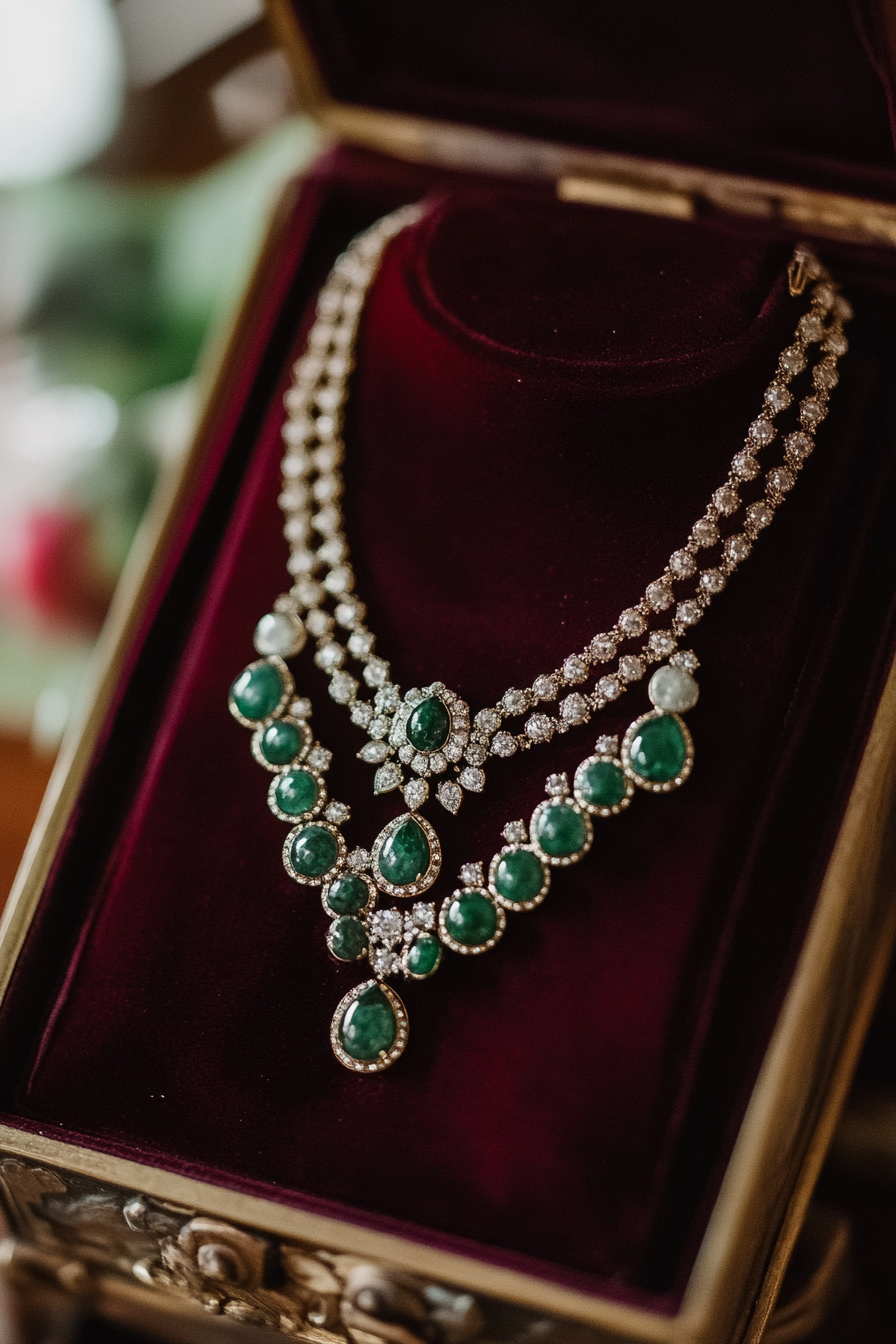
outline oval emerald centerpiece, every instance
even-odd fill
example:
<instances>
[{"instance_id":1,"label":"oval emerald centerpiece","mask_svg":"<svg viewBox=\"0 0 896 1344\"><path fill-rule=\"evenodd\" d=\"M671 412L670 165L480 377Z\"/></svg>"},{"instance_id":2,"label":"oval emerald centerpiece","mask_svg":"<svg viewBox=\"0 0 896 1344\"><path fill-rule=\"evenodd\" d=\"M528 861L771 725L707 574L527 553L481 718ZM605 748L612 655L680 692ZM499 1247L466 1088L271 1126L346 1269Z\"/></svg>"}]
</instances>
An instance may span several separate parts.
<instances>
[{"instance_id":1,"label":"oval emerald centerpiece","mask_svg":"<svg viewBox=\"0 0 896 1344\"><path fill-rule=\"evenodd\" d=\"M351 1002L343 1015L338 1027L338 1037L341 1045L347 1055L360 1062L372 1062L391 1049L397 1037L397 1023L394 1011L385 992L375 983L366 988Z\"/></svg>"},{"instance_id":2,"label":"oval emerald centerpiece","mask_svg":"<svg viewBox=\"0 0 896 1344\"><path fill-rule=\"evenodd\" d=\"M339 846L335 835L325 827L318 825L310 825L303 828L293 839L290 849L290 856L293 867L300 876L311 879L323 877L335 864L339 856Z\"/></svg>"},{"instance_id":3,"label":"oval emerald centerpiece","mask_svg":"<svg viewBox=\"0 0 896 1344\"><path fill-rule=\"evenodd\" d=\"M268 661L262 661L249 665L232 684L230 693L234 704L244 718L253 721L262 721L276 711L283 696L285 687L278 666Z\"/></svg>"},{"instance_id":4,"label":"oval emerald centerpiece","mask_svg":"<svg viewBox=\"0 0 896 1344\"><path fill-rule=\"evenodd\" d=\"M556 802L544 808L537 819L534 836L540 849L552 858L570 858L584 851L588 842L588 824L584 815L568 802Z\"/></svg>"},{"instance_id":5,"label":"oval emerald centerpiece","mask_svg":"<svg viewBox=\"0 0 896 1344\"><path fill-rule=\"evenodd\" d=\"M685 766L688 754L687 743L680 723L675 715L659 715L643 719L632 738L629 749L629 760L632 771L641 778L652 783L666 783L676 779Z\"/></svg>"},{"instance_id":6,"label":"oval emerald centerpiece","mask_svg":"<svg viewBox=\"0 0 896 1344\"><path fill-rule=\"evenodd\" d=\"M407 967L412 976L421 978L433 974L441 961L442 947L440 940L434 935L429 933L422 933L416 938L407 952Z\"/></svg>"},{"instance_id":7,"label":"oval emerald centerpiece","mask_svg":"<svg viewBox=\"0 0 896 1344\"><path fill-rule=\"evenodd\" d=\"M427 752L436 751L444 745L449 735L451 723L448 711L442 700L434 695L422 701L415 709L407 722L407 739L418 751Z\"/></svg>"},{"instance_id":8,"label":"oval emerald centerpiece","mask_svg":"<svg viewBox=\"0 0 896 1344\"><path fill-rule=\"evenodd\" d=\"M426 833L414 817L409 816L386 836L379 851L377 863L380 874L392 886L407 886L416 882L428 871L431 861L430 844Z\"/></svg>"}]
</instances>

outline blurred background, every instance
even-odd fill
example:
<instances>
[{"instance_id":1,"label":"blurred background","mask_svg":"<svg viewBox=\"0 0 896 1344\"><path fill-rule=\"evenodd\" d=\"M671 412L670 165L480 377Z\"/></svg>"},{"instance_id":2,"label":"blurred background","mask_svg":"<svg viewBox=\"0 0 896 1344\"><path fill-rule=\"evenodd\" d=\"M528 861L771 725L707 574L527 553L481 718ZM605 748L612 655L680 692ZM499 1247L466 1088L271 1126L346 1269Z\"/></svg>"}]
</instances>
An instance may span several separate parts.
<instances>
[{"instance_id":1,"label":"blurred background","mask_svg":"<svg viewBox=\"0 0 896 1344\"><path fill-rule=\"evenodd\" d=\"M211 363L243 289L283 182L305 165L317 143L313 125L296 112L286 60L275 47L256 0L0 0L0 899L8 892L119 573L159 476L173 469L188 445L199 405L203 366Z\"/></svg>"}]
</instances>

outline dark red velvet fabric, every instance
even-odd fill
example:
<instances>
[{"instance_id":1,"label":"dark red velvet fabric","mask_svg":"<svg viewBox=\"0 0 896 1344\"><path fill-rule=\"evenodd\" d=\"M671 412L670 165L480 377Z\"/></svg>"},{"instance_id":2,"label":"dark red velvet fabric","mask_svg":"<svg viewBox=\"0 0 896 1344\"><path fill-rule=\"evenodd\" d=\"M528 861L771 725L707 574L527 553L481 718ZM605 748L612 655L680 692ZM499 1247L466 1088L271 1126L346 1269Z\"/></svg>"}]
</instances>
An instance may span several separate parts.
<instances>
[{"instance_id":1,"label":"dark red velvet fabric","mask_svg":"<svg viewBox=\"0 0 896 1344\"><path fill-rule=\"evenodd\" d=\"M878 0L726 0L684 0L663 7L654 0L631 0L624 5L563 0L456 0L451 6L423 0L292 0L330 92L343 101L627 153L708 164L726 170L859 192L896 194L896 170L885 89L871 71L870 53L885 84L893 77L884 21L876 22Z\"/></svg>"},{"instance_id":2,"label":"dark red velvet fabric","mask_svg":"<svg viewBox=\"0 0 896 1344\"><path fill-rule=\"evenodd\" d=\"M282 396L307 299L350 232L391 205L437 186L427 218L392 245L366 308L346 427L346 513L356 573L383 651L403 687L440 677L479 706L554 666L640 596L723 478L800 312L782 279L792 241L756 225L675 222L556 203L548 190L449 180L344 151L320 165L304 192L266 279L244 380L227 396L207 468L172 546L172 562L139 640L48 889L20 975L0 1017L3 1104L15 1120L86 1137L88 1142L298 1200L309 1199L593 1289L668 1308L684 1281L793 964L893 645L892 470L887 338L896 280L882 255L830 249L860 315L833 411L792 500L692 638L701 658L701 702L689 717L697 749L694 777L672 797L639 796L624 817L598 823L594 850L580 866L560 872L542 909L511 920L502 945L484 958L450 957L433 982L401 988L412 1019L408 1054L382 1077L353 1077L333 1059L326 1034L334 1005L360 975L328 958L318 893L291 884L279 860L285 828L266 808L267 780L226 708L227 685L251 655L251 628L286 582L277 489ZM639 687L613 713L524 759L488 765L489 787L453 820L429 810L445 845L444 895L461 862L493 854L504 822L532 811L549 770L574 768L600 731L618 731L647 706ZM296 661L297 686L314 697L316 734L336 752L330 791L353 806L348 841L369 845L397 802L369 797L372 771L353 759L364 738L331 702L308 654Z\"/></svg>"}]
</instances>

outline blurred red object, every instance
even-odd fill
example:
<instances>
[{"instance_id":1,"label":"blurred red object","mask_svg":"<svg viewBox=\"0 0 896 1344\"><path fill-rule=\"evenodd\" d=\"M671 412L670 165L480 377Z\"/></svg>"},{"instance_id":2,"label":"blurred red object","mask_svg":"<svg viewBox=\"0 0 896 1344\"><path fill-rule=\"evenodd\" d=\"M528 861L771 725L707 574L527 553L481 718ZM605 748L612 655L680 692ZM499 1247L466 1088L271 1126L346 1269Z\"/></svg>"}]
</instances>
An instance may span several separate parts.
<instances>
[{"instance_id":1,"label":"blurred red object","mask_svg":"<svg viewBox=\"0 0 896 1344\"><path fill-rule=\"evenodd\" d=\"M94 525L86 514L70 506L37 508L8 523L4 533L0 534L0 603L27 613L40 625L57 630L94 634L100 627L112 594L113 580L99 560L94 540Z\"/></svg>"}]
</instances>

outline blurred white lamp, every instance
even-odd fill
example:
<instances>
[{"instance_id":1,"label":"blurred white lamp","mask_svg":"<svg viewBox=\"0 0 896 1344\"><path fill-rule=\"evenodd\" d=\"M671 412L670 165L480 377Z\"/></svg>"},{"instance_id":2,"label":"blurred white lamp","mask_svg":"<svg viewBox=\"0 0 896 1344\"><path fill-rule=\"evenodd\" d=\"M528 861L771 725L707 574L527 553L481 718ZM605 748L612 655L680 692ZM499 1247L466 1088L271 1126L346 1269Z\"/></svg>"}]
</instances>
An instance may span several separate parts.
<instances>
[{"instance_id":1,"label":"blurred white lamp","mask_svg":"<svg viewBox=\"0 0 896 1344\"><path fill-rule=\"evenodd\" d=\"M120 34L108 0L0 0L0 185L32 181L57 175L86 162L102 148L114 131L121 108L123 69Z\"/></svg>"}]
</instances>

